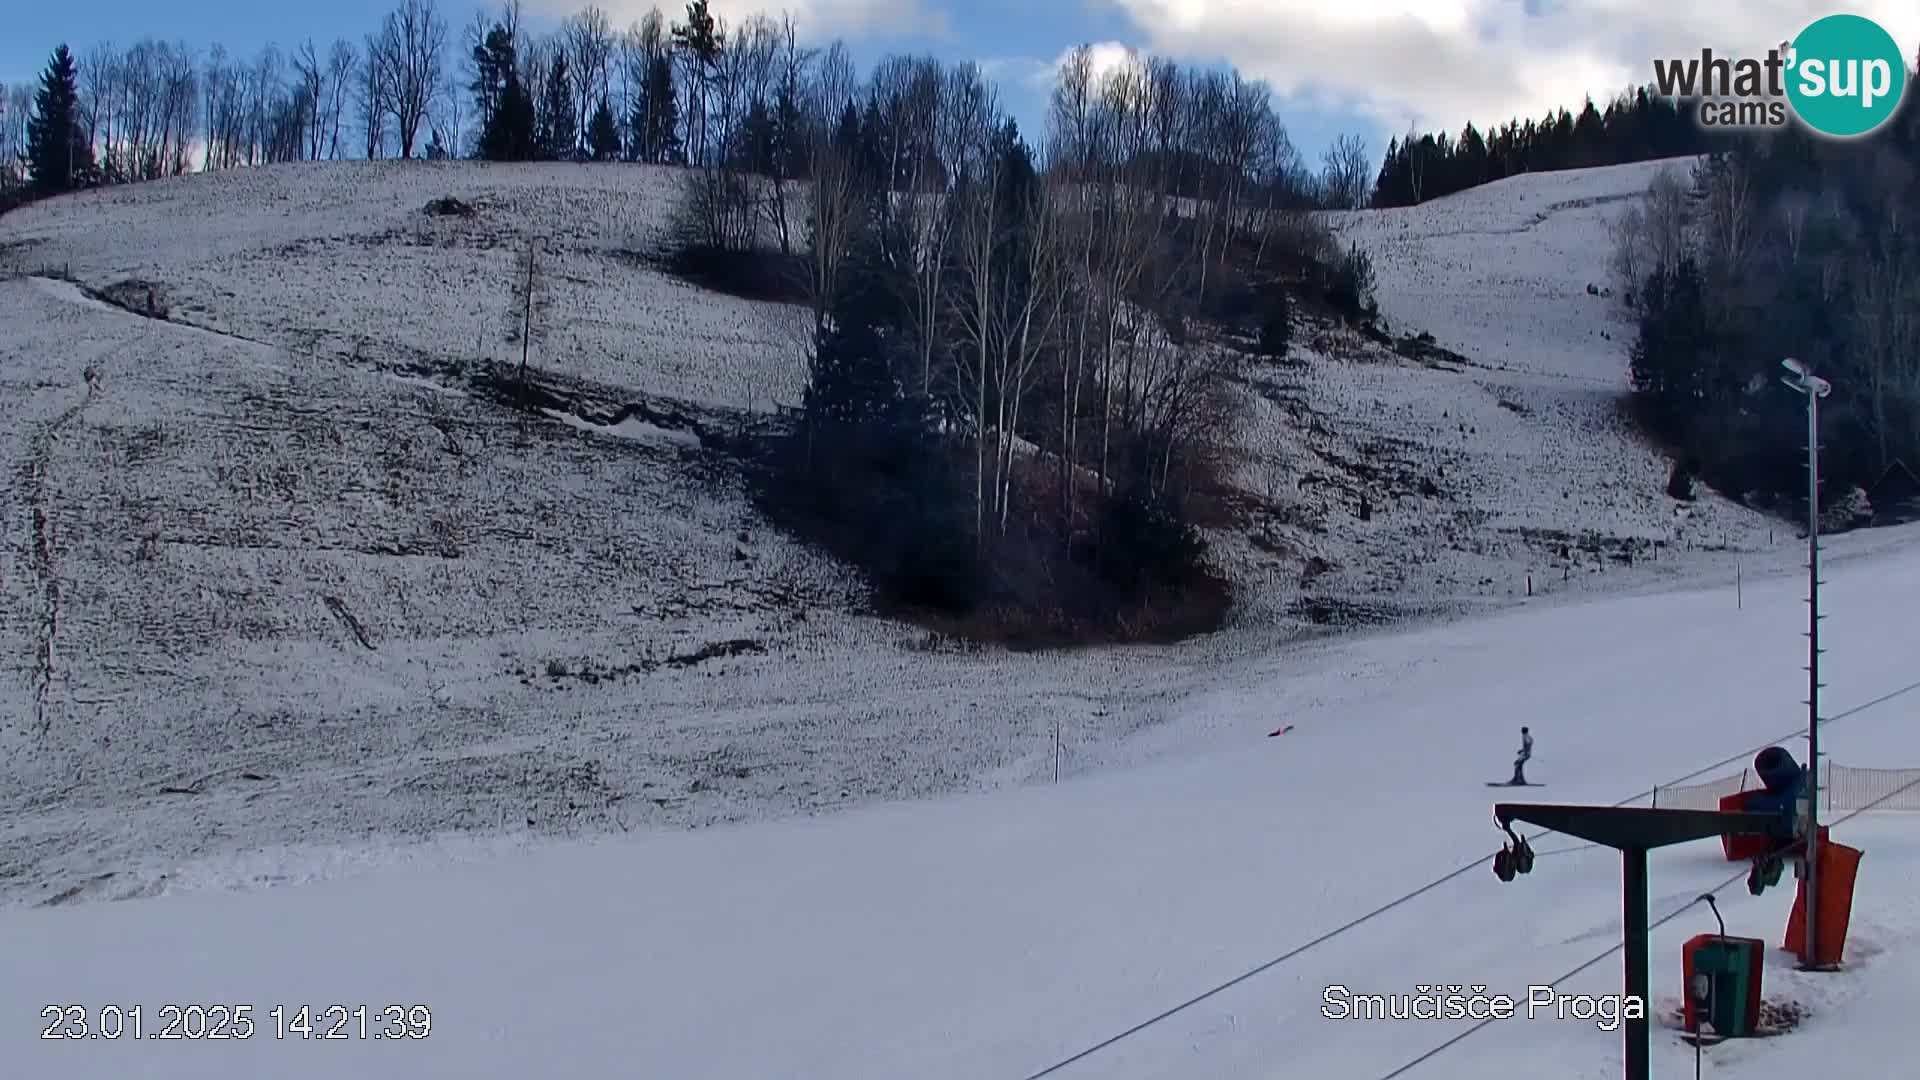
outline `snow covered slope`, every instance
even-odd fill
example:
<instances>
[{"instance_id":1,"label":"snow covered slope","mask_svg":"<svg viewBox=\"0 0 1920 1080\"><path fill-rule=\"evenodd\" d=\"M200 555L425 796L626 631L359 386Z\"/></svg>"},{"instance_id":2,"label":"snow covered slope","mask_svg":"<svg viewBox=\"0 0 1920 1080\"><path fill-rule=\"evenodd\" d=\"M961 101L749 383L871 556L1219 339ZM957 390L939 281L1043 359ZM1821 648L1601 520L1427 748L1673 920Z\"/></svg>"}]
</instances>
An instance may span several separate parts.
<instances>
[{"instance_id":1,"label":"snow covered slope","mask_svg":"<svg viewBox=\"0 0 1920 1080\"><path fill-rule=\"evenodd\" d=\"M518 361L522 309L515 296L531 244L537 250L534 365L652 396L730 408L768 409L774 397L792 403L804 369L798 361L804 321L792 307L736 300L674 281L646 267L672 224L678 171L648 167L568 164L492 167L470 163L339 162L244 169L112 188L27 207L0 224L0 244L12 245L16 265L60 270L102 288L127 280L153 283L173 318L324 358L399 367L494 359ZM471 217L428 215L425 204L450 195L474 207Z\"/></svg>"},{"instance_id":2,"label":"snow covered slope","mask_svg":"<svg viewBox=\"0 0 1920 1080\"><path fill-rule=\"evenodd\" d=\"M1433 334L1442 343L1495 370L1550 376L1623 391L1628 386L1624 358L1633 333L1609 291L1610 222L1662 172L1673 171L1686 183L1694 158L1676 158L1597 168L1523 174L1411 207L1338 215L1342 239L1355 242L1374 255L1381 311L1394 326Z\"/></svg>"},{"instance_id":3,"label":"snow covered slope","mask_svg":"<svg viewBox=\"0 0 1920 1080\"><path fill-rule=\"evenodd\" d=\"M1684 509L1664 494L1670 463L1641 439L1622 414L1633 328L1613 298L1586 291L1606 286L1611 220L1661 169L1687 170L1691 158L1623 166L1518 176L1410 208L1328 215L1341 243L1355 243L1374 258L1381 312L1395 336L1427 334L1462 361L1410 359L1332 331L1316 334L1306 370L1258 369L1250 379L1249 456L1239 480L1249 491L1277 491L1268 545L1322 561L1308 591L1371 606L1428 604L1449 608L1524 595L1528 589L1556 592L1607 584L1601 573L1632 559L1686 572L1690 553L1763 550L1778 541L1775 522L1711 493ZM1286 525L1298 515L1320 527Z\"/></svg>"},{"instance_id":4,"label":"snow covered slope","mask_svg":"<svg viewBox=\"0 0 1920 1080\"><path fill-rule=\"evenodd\" d=\"M1548 836L1533 875L1502 886L1485 869L1498 837L1487 816L1521 723L1539 739L1532 773L1552 801L1609 803L1791 733L1800 719L1801 581L1786 575L1760 582L1529 609L1433 630L1335 642L1243 662L1182 703L1161 729L1208 749L1192 756L1019 791L855 811L830 818L563 845L458 867L406 866L307 887L10 912L0 917L0 1011L17 1018L9 1059L22 1075L179 1077L582 1078L619 1074L683 1080L1026 1077L1463 866L1460 876L1053 1075L1116 1078L1289 1076L1373 1080L1450 1039L1465 1023L1332 1020L1320 1013L1330 985L1361 994L1413 994L1428 984L1480 985L1524 1000L1532 984L1575 996L1618 991L1619 865L1612 853ZM1835 837L1866 849L1845 974L1806 977L1770 957L1766 994L1813 1010L1797 1033L1708 1051L1715 1069L1818 1063L1851 1076L1899 1076L1899 1023L1919 994L1920 914L1908 887L1920 863L1920 821L1875 814L1835 826ZM1840 540L1828 590L1829 753L1839 763L1920 764L1911 715L1920 691L1852 711L1915 679L1906 637L1920 566L1910 531ZM1619 1034L1593 1018L1500 1020L1406 1075L1437 1078L1618 1076ZM251 1040L156 1045L31 1039L44 1004L142 1006L148 1027L167 1003L253 1007ZM274 1006L357 1007L427 1006L432 1033L418 1041L345 1040L325 1047L275 1037ZM1738 874L1708 841L1655 853L1649 890L1656 920ZM1730 932L1778 942L1791 888L1750 899L1738 881L1719 895ZM1654 932L1655 995L1678 993L1678 943L1715 925L1699 905ZM1656 1028L1656 1070L1679 1076L1693 1052ZM1286 737L1260 737L1277 718L1296 725Z\"/></svg>"},{"instance_id":5,"label":"snow covered slope","mask_svg":"<svg viewBox=\"0 0 1920 1080\"><path fill-rule=\"evenodd\" d=\"M1553 209L1554 201L1618 199L1645 187L1645 168L1517 178L1412 210L1355 216L1346 228L1379 251L1383 300L1397 332L1430 324L1467 362L1418 362L1330 329L1304 336L1293 365L1243 368L1235 519L1214 536L1240 595L1236 625L1186 646L1038 656L954 650L910 628L861 616L854 576L765 526L710 434L793 394L800 374L794 309L721 297L666 278L642 258L667 232L676 173L632 166L411 163L278 165L106 189L22 208L0 224L0 467L21 480L0 490L0 904L62 903L328 875L410 843L463 852L563 835L703 825L842 809L862 802L1022 784L1063 774L1192 751L1190 699L1241 685L1242 668L1330 626L1438 617L1533 599L1533 603L1793 563L1791 537L1753 515L1710 499L1682 514L1663 494L1665 466L1614 419L1625 349L1580 285L1604 263L1604 222L1595 206ZM515 283L530 243L542 280L533 364L567 381L576 400L545 423L501 410L471 378L481 360L517 361ZM429 216L426 204L449 194L473 206L472 216ZM1555 363L1513 371L1528 349Z\"/></svg>"},{"instance_id":6,"label":"snow covered slope","mask_svg":"<svg viewBox=\"0 0 1920 1080\"><path fill-rule=\"evenodd\" d=\"M21 1075L515 1077L1025 1077L1458 869L1460 875L1055 1075L1377 1078L1454 1036L1455 1024L1328 1021L1324 987L1397 995L1434 983L1606 993L1616 961L1558 980L1618 940L1617 862L1608 853L1548 839L1536 874L1510 887L1490 880L1488 807L1522 723L1539 737L1533 770L1556 802L1621 800L1792 732L1802 718L1799 553L1787 532L1715 499L1681 513L1661 493L1665 467L1616 421L1625 342L1584 282L1601 280L1605 207L1645 186L1646 167L1529 177L1345 224L1381 262L1383 304L1396 331L1430 330L1467 362L1417 362L1326 329L1301 350L1307 366L1244 372L1245 527L1220 545L1246 595L1240 626L1179 647L1033 655L954 650L852 611L859 595L844 572L765 529L701 433L793 391L792 311L687 289L631 258L661 236L671 175L641 168L373 165L260 169L103 191L27 209L0 221L5 268L70 272L85 288L36 278L0 279L0 450L14 482L0 492L0 1003L20 1032L0 1058ZM1816 1009L1798 1035L1711 1051L1717 1062L1822 1060L1861 1075L1897 1075L1885 1031L1912 1009L1919 912L1899 887L1920 865L1906 819L1843 823L1836 835L1867 849L1849 974L1818 981L1773 967L1769 992ZM1914 674L1903 642L1920 570L1911 528L1837 539L1828 589L1829 754L1844 765L1920 765L1909 716ZM589 407L525 424L495 408L462 372L514 354L504 330L516 265L534 235L550 268L537 364L572 378ZM1484 1029L1408 1076L1617 1076L1617 1035L1585 1020L1535 1020ZM253 1038L152 1046L34 1039L44 1005L141 1007L152 1033L164 1004L252 1006ZM427 1038L300 1048L275 1035L272 1007L426 1006ZM1707 844L1654 859L1655 918L1734 875ZM1517 603L1502 614L1302 643L1300 624ZM1749 899L1737 882L1721 898L1732 931L1776 940L1789 892ZM1655 992L1677 989L1677 942L1712 925L1698 907L1656 931ZM428 218L425 202L450 193L478 207L473 218ZM1659 1036L1662 1067L1683 1070L1690 1052Z\"/></svg>"}]
</instances>

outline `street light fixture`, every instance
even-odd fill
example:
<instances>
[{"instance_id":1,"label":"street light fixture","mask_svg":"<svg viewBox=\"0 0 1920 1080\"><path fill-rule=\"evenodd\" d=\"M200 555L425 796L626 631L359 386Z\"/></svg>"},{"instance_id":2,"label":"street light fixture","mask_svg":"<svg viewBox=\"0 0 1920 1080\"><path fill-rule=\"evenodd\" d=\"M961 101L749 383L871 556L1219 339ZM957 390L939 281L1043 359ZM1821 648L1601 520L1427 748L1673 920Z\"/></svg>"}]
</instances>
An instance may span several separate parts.
<instances>
[{"instance_id":1,"label":"street light fixture","mask_svg":"<svg viewBox=\"0 0 1920 1080\"><path fill-rule=\"evenodd\" d=\"M1782 381L1803 394L1810 385L1815 395L1822 398L1829 395L1832 387L1828 381L1813 375L1804 364L1793 358L1788 358L1782 361L1782 366L1796 377Z\"/></svg>"},{"instance_id":2,"label":"street light fixture","mask_svg":"<svg viewBox=\"0 0 1920 1080\"><path fill-rule=\"evenodd\" d=\"M1805 853L1805 954L1802 967L1818 968L1817 919L1819 756L1819 633L1819 541L1818 402L1832 392L1831 383L1818 377L1797 359L1785 358L1781 365L1792 375L1781 381L1807 398L1808 438L1808 598L1809 609L1808 638L1808 733L1809 751Z\"/></svg>"}]
</instances>

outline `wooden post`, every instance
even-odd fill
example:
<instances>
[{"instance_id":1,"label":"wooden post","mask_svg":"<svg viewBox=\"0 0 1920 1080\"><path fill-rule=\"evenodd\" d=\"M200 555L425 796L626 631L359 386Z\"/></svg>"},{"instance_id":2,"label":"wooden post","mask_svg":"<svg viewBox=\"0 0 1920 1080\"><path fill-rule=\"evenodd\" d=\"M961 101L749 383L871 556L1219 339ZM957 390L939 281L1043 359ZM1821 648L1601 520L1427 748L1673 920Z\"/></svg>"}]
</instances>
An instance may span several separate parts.
<instances>
[{"instance_id":1,"label":"wooden post","mask_svg":"<svg viewBox=\"0 0 1920 1080\"><path fill-rule=\"evenodd\" d=\"M531 306L535 265L535 241L530 239L529 243L528 264L523 305L523 321L522 336L523 352L519 375L523 411L527 405L527 389L526 378L530 341Z\"/></svg>"}]
</instances>

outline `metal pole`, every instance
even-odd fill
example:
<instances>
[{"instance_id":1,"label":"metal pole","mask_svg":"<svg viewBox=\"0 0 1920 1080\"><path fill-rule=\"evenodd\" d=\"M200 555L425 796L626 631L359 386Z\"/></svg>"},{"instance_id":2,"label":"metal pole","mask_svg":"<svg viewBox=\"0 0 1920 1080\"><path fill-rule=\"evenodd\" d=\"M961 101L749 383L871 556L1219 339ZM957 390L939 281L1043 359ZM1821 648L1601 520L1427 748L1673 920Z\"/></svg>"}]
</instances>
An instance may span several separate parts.
<instances>
[{"instance_id":1,"label":"metal pole","mask_svg":"<svg viewBox=\"0 0 1920 1080\"><path fill-rule=\"evenodd\" d=\"M1807 833L1806 845L1805 966L1818 966L1817 946L1818 905L1819 753L1818 729L1819 719L1819 535L1818 406L1819 394L1809 385L1808 393L1809 593L1808 721L1809 761Z\"/></svg>"},{"instance_id":2,"label":"metal pole","mask_svg":"<svg viewBox=\"0 0 1920 1080\"><path fill-rule=\"evenodd\" d=\"M1648 894L1647 887L1647 851L1643 848L1623 848L1624 991L1623 1012L1629 1014L1623 1025L1625 1080L1650 1080L1650 1033L1645 1011L1649 990Z\"/></svg>"}]
</instances>

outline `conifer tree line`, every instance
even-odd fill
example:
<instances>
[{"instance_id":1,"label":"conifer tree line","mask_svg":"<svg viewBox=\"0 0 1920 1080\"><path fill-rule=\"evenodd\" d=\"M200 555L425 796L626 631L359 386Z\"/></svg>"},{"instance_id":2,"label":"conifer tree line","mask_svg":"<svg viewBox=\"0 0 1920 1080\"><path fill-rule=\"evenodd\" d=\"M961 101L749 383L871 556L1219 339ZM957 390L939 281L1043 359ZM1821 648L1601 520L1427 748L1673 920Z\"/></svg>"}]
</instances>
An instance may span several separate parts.
<instances>
[{"instance_id":1,"label":"conifer tree line","mask_svg":"<svg viewBox=\"0 0 1920 1080\"><path fill-rule=\"evenodd\" d=\"M1898 116L1866 139L1840 143L1813 137L1796 127L1739 136L1687 173L1675 169L1655 178L1645 198L1616 219L1612 269L1616 288L1639 323L1631 354L1631 375L1640 416L1679 459L1674 493L1684 496L1695 475L1731 497L1797 511L1805 507L1805 400L1779 384L1782 358L1794 357L1834 384L1822 406L1822 495L1841 500L1853 489L1871 490L1897 463L1920 472L1920 107L1909 102Z\"/></svg>"},{"instance_id":2,"label":"conifer tree line","mask_svg":"<svg viewBox=\"0 0 1920 1080\"><path fill-rule=\"evenodd\" d=\"M1413 132L1391 141L1373 187L1371 205L1378 207L1410 206L1521 173L1595 167L1709 153L1734 137L1697 124L1692 103L1661 96L1649 85L1617 96L1602 110L1588 97L1577 114L1560 107L1540 119L1514 120L1483 133L1469 122L1458 134Z\"/></svg>"}]
</instances>

